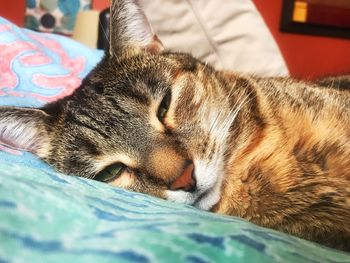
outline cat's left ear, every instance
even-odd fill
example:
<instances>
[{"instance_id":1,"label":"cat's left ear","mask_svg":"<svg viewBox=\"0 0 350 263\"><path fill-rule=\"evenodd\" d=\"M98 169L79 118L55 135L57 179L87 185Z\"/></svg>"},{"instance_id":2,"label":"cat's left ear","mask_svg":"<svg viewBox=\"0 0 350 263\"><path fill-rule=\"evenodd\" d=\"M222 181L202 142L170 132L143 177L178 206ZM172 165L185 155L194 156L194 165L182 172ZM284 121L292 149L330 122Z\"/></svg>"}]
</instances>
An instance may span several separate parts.
<instances>
[{"instance_id":1,"label":"cat's left ear","mask_svg":"<svg viewBox=\"0 0 350 263\"><path fill-rule=\"evenodd\" d=\"M160 40L153 32L150 24L148 21L137 0L111 0L110 19L109 54L113 56L125 56L134 55L140 52L145 51L153 53L159 53L163 51L163 46Z\"/></svg>"},{"instance_id":2,"label":"cat's left ear","mask_svg":"<svg viewBox=\"0 0 350 263\"><path fill-rule=\"evenodd\" d=\"M50 116L40 109L23 108L5 107L0 107L0 143L19 149L29 151L36 154L42 158L47 157L50 147L50 132L53 128L50 124Z\"/></svg>"}]
</instances>

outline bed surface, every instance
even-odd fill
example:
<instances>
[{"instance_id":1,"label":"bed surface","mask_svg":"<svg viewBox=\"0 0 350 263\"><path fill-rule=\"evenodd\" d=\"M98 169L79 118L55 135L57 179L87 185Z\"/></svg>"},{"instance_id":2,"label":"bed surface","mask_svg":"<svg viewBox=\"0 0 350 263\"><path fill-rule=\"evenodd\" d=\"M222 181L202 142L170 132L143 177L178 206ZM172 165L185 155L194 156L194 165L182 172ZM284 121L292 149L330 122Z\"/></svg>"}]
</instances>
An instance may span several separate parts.
<instances>
[{"instance_id":1,"label":"bed surface","mask_svg":"<svg viewBox=\"0 0 350 263\"><path fill-rule=\"evenodd\" d=\"M0 161L0 168L0 262L153 262L307 262L350 262L350 256L300 239L256 226L236 218L221 216L201 211L191 207L167 202L162 200L112 187L102 183L55 173L48 168L33 168L27 165Z\"/></svg>"}]
</instances>

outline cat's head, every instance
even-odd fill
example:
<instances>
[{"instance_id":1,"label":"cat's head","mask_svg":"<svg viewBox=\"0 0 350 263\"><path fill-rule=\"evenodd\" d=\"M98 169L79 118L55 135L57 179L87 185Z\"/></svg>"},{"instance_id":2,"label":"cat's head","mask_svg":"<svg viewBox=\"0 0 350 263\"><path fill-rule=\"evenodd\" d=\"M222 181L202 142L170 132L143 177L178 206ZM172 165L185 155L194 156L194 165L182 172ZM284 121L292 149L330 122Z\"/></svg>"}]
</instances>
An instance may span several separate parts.
<instances>
[{"instance_id":1,"label":"cat's head","mask_svg":"<svg viewBox=\"0 0 350 263\"><path fill-rule=\"evenodd\" d=\"M39 109L0 107L0 140L6 144L33 152L60 171L70 174L104 181L128 189L153 195L170 200L195 205L207 210L218 201L223 174L225 154L225 140L236 111L230 111L228 90L222 88L233 84L227 82L222 73L186 54L165 52L159 39L153 34L149 24L139 6L135 0L122 0L112 2L111 15L110 46L104 58L90 74L84 79L80 88L73 95Z\"/></svg>"}]
</instances>

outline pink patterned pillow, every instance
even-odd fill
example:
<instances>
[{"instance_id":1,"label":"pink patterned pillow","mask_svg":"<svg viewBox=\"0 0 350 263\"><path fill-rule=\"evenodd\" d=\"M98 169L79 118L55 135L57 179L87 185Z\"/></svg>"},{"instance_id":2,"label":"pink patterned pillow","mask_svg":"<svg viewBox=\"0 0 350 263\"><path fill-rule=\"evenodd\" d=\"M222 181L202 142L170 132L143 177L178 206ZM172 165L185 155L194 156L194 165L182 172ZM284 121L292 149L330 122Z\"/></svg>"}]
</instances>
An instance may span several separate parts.
<instances>
[{"instance_id":1,"label":"pink patterned pillow","mask_svg":"<svg viewBox=\"0 0 350 263\"><path fill-rule=\"evenodd\" d=\"M77 42L62 36L51 34L38 33L25 29L21 29L8 21L0 17L0 106L40 107L40 106L71 94L80 84L82 79L99 61L103 55L103 51L99 51L90 49ZM34 156L25 152L10 148L0 143L0 159L3 160L15 161L15 156L21 155L26 157L21 159L25 163L35 164L40 167L45 165Z\"/></svg>"},{"instance_id":2,"label":"pink patterned pillow","mask_svg":"<svg viewBox=\"0 0 350 263\"><path fill-rule=\"evenodd\" d=\"M23 106L41 106L46 103L59 99L70 94L79 86L82 79L96 64L102 58L103 52L90 49L77 42L62 36L51 34L38 33L28 30L19 28L5 19L0 18L0 105Z\"/></svg>"}]
</instances>

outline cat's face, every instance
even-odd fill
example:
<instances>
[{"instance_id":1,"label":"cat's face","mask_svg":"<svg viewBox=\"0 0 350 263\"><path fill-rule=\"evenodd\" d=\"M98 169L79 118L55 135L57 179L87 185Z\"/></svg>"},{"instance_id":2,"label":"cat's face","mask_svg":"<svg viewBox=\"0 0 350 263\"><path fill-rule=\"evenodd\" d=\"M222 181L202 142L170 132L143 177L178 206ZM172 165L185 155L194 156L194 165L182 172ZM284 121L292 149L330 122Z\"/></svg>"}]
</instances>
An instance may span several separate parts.
<instances>
[{"instance_id":1,"label":"cat's face","mask_svg":"<svg viewBox=\"0 0 350 263\"><path fill-rule=\"evenodd\" d=\"M221 74L187 54L164 52L158 39L154 38L142 13L135 1L116 1L112 8L112 17L111 44L109 52L99 65L89 74L80 87L74 94L60 101L46 106L42 110L3 108L0 121L1 139L9 144L24 148L35 153L59 170L69 174L105 181L113 185L175 201L194 205L207 210L218 201L223 174L225 153L225 143L228 131L236 112L227 110L230 98L227 93L218 87L225 85ZM129 16L135 17L131 26Z\"/></svg>"},{"instance_id":2,"label":"cat's face","mask_svg":"<svg viewBox=\"0 0 350 263\"><path fill-rule=\"evenodd\" d=\"M68 173L107 181L114 185L185 203L193 204L206 194L214 195L211 191L220 186L220 174L223 168L223 142L227 128L223 123L228 113L221 110L226 98L217 89L218 80L214 71L188 55L167 53L155 54L142 53L117 61L112 57L108 57L94 70L75 94L61 103L61 118L64 119L58 129L60 133L51 139L51 152L58 152L46 159L61 170ZM107 169L112 175L104 174ZM218 96L208 96L210 92Z\"/></svg>"}]
</instances>

